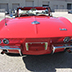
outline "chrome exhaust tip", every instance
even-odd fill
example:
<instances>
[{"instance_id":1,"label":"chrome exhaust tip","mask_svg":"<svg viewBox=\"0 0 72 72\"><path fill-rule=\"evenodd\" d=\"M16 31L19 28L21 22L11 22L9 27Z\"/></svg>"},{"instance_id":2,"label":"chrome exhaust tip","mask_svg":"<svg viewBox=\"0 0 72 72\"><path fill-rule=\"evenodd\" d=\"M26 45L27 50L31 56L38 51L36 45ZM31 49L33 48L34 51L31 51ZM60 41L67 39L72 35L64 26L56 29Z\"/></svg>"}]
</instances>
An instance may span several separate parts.
<instances>
[{"instance_id":1,"label":"chrome exhaust tip","mask_svg":"<svg viewBox=\"0 0 72 72\"><path fill-rule=\"evenodd\" d=\"M67 52L72 54L72 49L67 49Z\"/></svg>"},{"instance_id":2,"label":"chrome exhaust tip","mask_svg":"<svg viewBox=\"0 0 72 72\"><path fill-rule=\"evenodd\" d=\"M7 53L7 50L4 50L0 53L3 54Z\"/></svg>"},{"instance_id":3,"label":"chrome exhaust tip","mask_svg":"<svg viewBox=\"0 0 72 72\"><path fill-rule=\"evenodd\" d=\"M4 53L2 50L1 54L3 55Z\"/></svg>"}]
</instances>

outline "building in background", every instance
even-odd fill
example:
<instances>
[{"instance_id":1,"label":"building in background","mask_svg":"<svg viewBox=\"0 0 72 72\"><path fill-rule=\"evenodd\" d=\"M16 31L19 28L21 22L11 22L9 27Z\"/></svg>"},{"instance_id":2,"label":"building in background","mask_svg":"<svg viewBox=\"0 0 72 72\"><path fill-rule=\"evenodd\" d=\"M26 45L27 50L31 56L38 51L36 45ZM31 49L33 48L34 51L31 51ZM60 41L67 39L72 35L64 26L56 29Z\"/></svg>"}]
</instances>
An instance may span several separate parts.
<instances>
[{"instance_id":1,"label":"building in background","mask_svg":"<svg viewBox=\"0 0 72 72\"><path fill-rule=\"evenodd\" d=\"M28 6L50 6L53 11L55 10L53 9L72 9L72 0L0 0L0 9L4 9L8 12L14 11L14 10L18 8L16 7L20 7L19 6L21 7Z\"/></svg>"}]
</instances>

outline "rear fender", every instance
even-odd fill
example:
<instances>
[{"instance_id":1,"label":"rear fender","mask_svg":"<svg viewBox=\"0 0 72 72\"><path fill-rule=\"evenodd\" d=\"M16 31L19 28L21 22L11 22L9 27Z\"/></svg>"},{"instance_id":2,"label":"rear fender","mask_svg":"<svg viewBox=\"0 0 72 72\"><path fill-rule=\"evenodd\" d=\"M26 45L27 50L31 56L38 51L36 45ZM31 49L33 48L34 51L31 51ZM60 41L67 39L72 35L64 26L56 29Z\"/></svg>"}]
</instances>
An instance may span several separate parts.
<instances>
[{"instance_id":1,"label":"rear fender","mask_svg":"<svg viewBox=\"0 0 72 72\"><path fill-rule=\"evenodd\" d=\"M9 18L5 18L7 19L2 19L4 20L0 21L0 30L5 26L5 22L6 23L11 19Z\"/></svg>"},{"instance_id":2,"label":"rear fender","mask_svg":"<svg viewBox=\"0 0 72 72\"><path fill-rule=\"evenodd\" d=\"M4 18L1 22L0 20L0 30L4 27L5 23L5 19Z\"/></svg>"},{"instance_id":3,"label":"rear fender","mask_svg":"<svg viewBox=\"0 0 72 72\"><path fill-rule=\"evenodd\" d=\"M58 19L67 25L67 26L72 28L72 23L67 19L63 17L59 17Z\"/></svg>"}]
</instances>

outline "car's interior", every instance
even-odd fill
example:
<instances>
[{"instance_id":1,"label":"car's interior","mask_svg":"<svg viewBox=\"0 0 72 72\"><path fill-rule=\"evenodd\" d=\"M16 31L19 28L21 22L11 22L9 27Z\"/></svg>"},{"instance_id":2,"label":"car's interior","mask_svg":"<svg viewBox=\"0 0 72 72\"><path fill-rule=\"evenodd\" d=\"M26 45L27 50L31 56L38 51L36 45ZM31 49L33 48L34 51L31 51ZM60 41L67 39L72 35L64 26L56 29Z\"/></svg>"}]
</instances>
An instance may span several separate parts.
<instances>
[{"instance_id":1,"label":"car's interior","mask_svg":"<svg viewBox=\"0 0 72 72\"><path fill-rule=\"evenodd\" d=\"M19 9L19 17L30 16L47 16L48 14L48 10L47 9L45 10L38 10L34 9L28 10L23 10Z\"/></svg>"}]
</instances>

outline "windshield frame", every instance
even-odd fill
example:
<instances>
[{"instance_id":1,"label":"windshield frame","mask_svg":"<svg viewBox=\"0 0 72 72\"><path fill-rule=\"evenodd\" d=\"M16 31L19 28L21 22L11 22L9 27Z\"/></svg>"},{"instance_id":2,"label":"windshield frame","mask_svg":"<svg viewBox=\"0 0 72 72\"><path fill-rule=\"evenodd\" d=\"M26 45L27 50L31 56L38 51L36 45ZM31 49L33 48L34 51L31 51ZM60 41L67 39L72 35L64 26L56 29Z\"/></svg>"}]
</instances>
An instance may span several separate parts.
<instances>
[{"instance_id":1,"label":"windshield frame","mask_svg":"<svg viewBox=\"0 0 72 72\"><path fill-rule=\"evenodd\" d=\"M33 9L40 10L48 10L48 16L50 16L50 7L21 7L17 8L17 17L19 17L19 9L24 10L28 10L28 11Z\"/></svg>"}]
</instances>

